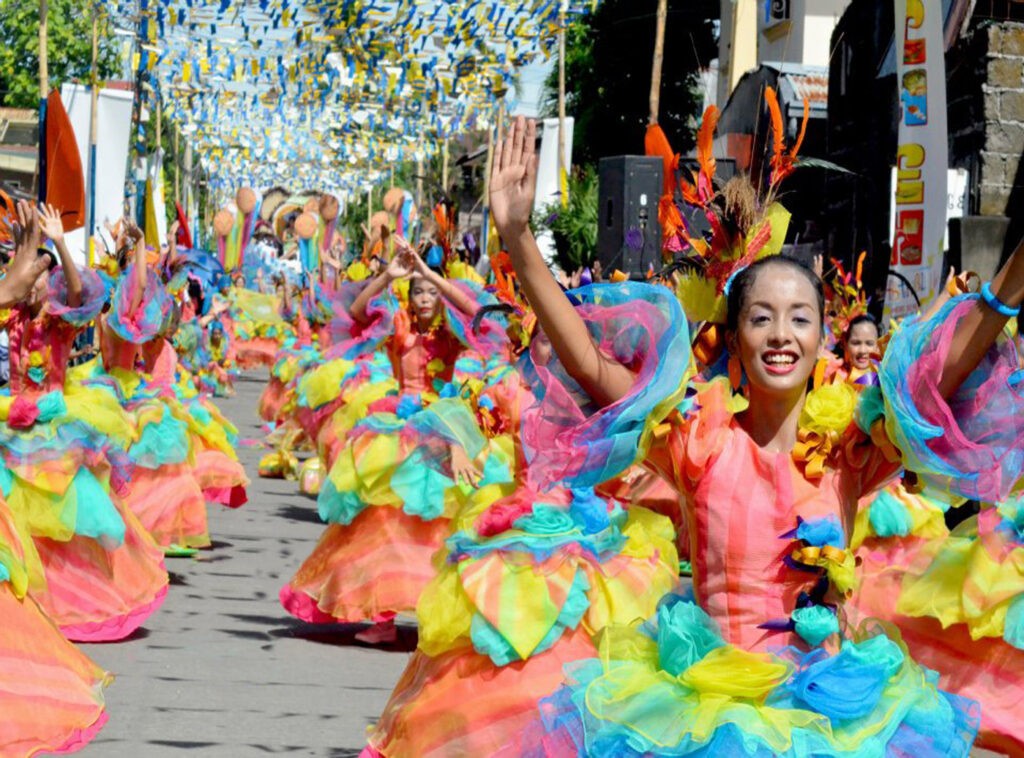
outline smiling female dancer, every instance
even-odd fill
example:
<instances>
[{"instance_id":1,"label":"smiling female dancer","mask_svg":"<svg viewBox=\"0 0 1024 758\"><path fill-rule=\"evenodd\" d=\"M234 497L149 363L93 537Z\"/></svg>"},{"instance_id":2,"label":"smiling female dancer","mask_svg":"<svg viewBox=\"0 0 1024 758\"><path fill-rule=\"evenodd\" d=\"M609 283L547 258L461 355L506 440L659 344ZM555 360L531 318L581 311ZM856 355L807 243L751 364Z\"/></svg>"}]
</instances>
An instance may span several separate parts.
<instances>
[{"instance_id":1,"label":"smiling female dancer","mask_svg":"<svg viewBox=\"0 0 1024 758\"><path fill-rule=\"evenodd\" d=\"M570 672L569 683L542 705L543 720L516 749L551 754L681 755L702 753L768 755L919 753L966 756L978 726L978 704L937 689L935 678L915 664L895 628L875 623L846 627L842 601L853 592L854 556L846 550L859 499L898 473L897 450L915 471L943 473L949 486L968 496L1004 497L1020 476L1021 430L988 418L995 398L1001 400L1000 417L1024 411L1024 401L1007 378L1020 367L1013 344L998 339L1009 315L1024 298L1024 252L1019 249L982 295L955 298L930 320L905 324L889 348L901 365L882 367L880 390L830 420L831 429L822 429L821 408L807 390L822 343L824 308L820 279L799 264L776 256L750 263L740 255L726 284L726 335L735 387L746 381L746 410L733 412L721 381L701 391L691 412L668 417L669 430L646 448L646 462L665 474L679 490L690 528L696 602L669 598L649 626L605 632L600 658L578 663ZM491 209L524 289L567 375L599 406L613 406L646 380L599 349L547 270L528 225L536 181L535 128L519 120L499 152L491 185ZM819 434L823 467L809 467L810 456L793 456L808 434ZM968 402L967 394L989 398L987 405ZM935 428L948 431L937 445Z\"/></svg>"}]
</instances>

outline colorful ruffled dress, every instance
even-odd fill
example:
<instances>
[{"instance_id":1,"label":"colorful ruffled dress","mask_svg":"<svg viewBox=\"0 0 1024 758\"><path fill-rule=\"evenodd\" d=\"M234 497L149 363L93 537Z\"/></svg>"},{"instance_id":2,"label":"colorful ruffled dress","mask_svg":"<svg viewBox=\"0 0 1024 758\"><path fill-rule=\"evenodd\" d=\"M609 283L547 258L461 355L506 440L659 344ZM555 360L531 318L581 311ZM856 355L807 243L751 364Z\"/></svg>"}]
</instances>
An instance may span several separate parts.
<instances>
[{"instance_id":1,"label":"colorful ruffled dress","mask_svg":"<svg viewBox=\"0 0 1024 758\"><path fill-rule=\"evenodd\" d=\"M595 655L594 640L608 626L647 619L677 582L678 563L671 520L642 508L597 495L593 484L617 475L632 463L648 414L658 415L680 398L678 377L643 360L637 349L656 343L663 351L685 353L686 336L671 329L679 306L667 291L652 303L623 302L620 289L594 290L585 308L603 317L592 322L598 344L651 381L649 386L586 420L573 395L565 394L555 366L539 366L524 358L520 370L485 388L478 403L498 429L510 429L492 440L480 488L468 494L452 523L453 533L435 560L439 572L423 592L418 605L419 645L371 737L364 755L407 756L493 755L535 720L538 703L558 687L566 664ZM555 457L554 447L575 449L575 461ZM508 470L509 455L499 453L504 446L517 447L513 473Z\"/></svg>"},{"instance_id":2,"label":"colorful ruffled dress","mask_svg":"<svg viewBox=\"0 0 1024 758\"><path fill-rule=\"evenodd\" d=\"M315 366L321 354L313 343L319 341L320 336L329 334L326 328L313 332L302 308L286 310L282 303L281 316L289 324L295 323L294 329L285 336L275 356L267 386L261 395L258 408L260 416L266 421L280 425L291 419L295 411L295 393L298 382L307 368Z\"/></svg>"},{"instance_id":3,"label":"colorful ruffled dress","mask_svg":"<svg viewBox=\"0 0 1024 758\"><path fill-rule=\"evenodd\" d=\"M682 497L691 539L695 600L669 598L647 626L608 630L598 657L570 667L566 685L543 703L538 723L507 747L512 755L967 755L986 706L939 688L939 674L916 664L898 629L877 622L847 623L847 598L856 591L855 558L847 546L859 501L899 472L896 443L918 472L944 473L948 484L963 489L978 479L1015 481L1020 474L1017 438L1011 434L990 436L988 466L965 465L964 446L935 441L942 427L912 430L911 417L926 408L959 411L962 425L980 421L985 409L964 405L980 386L990 398L1009 396L1004 367L1017 358L1002 354L998 372L983 364L947 404L928 389L907 383L892 389L886 377L901 380L911 372L883 366L882 392L860 395L844 384L825 387L809 394L800 419L800 442L793 453L775 453L756 446L731 410L731 391L724 381L712 382L695 396L692 411L668 417L668 431L657 437L644 460L674 483ZM904 329L894 339L889 352L936 376L949 343L918 342ZM874 585L860 588L861 597L880 593ZM944 325L948 310L931 323Z\"/></svg>"},{"instance_id":4,"label":"colorful ruffled dress","mask_svg":"<svg viewBox=\"0 0 1024 758\"><path fill-rule=\"evenodd\" d=\"M897 625L918 662L940 672L943 687L980 702L982 719L978 745L1013 755L1024 753L1024 724L1020 719L1024 688L1024 521L1016 492L1024 453L1024 394L1020 386L1019 358L1011 340L1006 339L993 349L949 404L940 401L935 384L955 325L975 295L955 299L932 321L905 321L886 354L882 374L882 394L905 421L896 429L906 468L916 472L940 505L965 498L983 503L981 513L958 526L948 537L943 534L899 555L903 569L895 572L885 561L884 543L862 554L863 590L856 599L856 612L866 617L880 617ZM894 515L885 514L893 529L914 531L918 520L916 512L893 509ZM897 340L922 358L913 362L894 350ZM892 398L924 398L920 403L892 402Z\"/></svg>"},{"instance_id":5,"label":"colorful ruffled dress","mask_svg":"<svg viewBox=\"0 0 1024 758\"><path fill-rule=\"evenodd\" d=\"M377 298L368 305L365 324L351 318L351 306L367 282L345 282L335 291L332 306L333 315L328 326L330 346L317 363L312 365L297 379L293 416L309 439L316 443L318 455L326 469L330 469L347 434L357 421L365 417L369 404L398 389L389 355L383 347L394 330L394 304L387 298Z\"/></svg>"},{"instance_id":6,"label":"colorful ruffled dress","mask_svg":"<svg viewBox=\"0 0 1024 758\"><path fill-rule=\"evenodd\" d=\"M64 384L71 347L77 331L97 315L106 294L101 280L91 271L83 270L83 304L77 308L68 307L63 272L51 276L49 300L43 312L33 319L26 305L17 305L4 313L3 324L10 334L11 384L0 408L0 451L5 467L0 485L22 533L32 595L70 639L88 641L122 640L140 626L162 603L169 583L162 552L126 505L126 463L123 447L132 432L120 407L109 392Z\"/></svg>"},{"instance_id":7,"label":"colorful ruffled dress","mask_svg":"<svg viewBox=\"0 0 1024 758\"><path fill-rule=\"evenodd\" d=\"M292 328L279 314L278 298L274 295L263 294L235 287L231 290L232 314L234 325L235 349L235 357L238 367L243 370L261 366L272 367L276 361L276 355L281 343Z\"/></svg>"},{"instance_id":8,"label":"colorful ruffled dress","mask_svg":"<svg viewBox=\"0 0 1024 758\"><path fill-rule=\"evenodd\" d=\"M74 752L89 742L107 721L102 690L113 679L67 640L27 592L29 580L20 538L11 513L4 502L0 501L0 668L0 757L21 758L42 752L59 754Z\"/></svg>"},{"instance_id":9,"label":"colorful ruffled dress","mask_svg":"<svg viewBox=\"0 0 1024 758\"><path fill-rule=\"evenodd\" d=\"M132 467L129 501L134 511L162 546L206 547L211 544L208 530L207 501L234 507L245 502L245 487L248 482L227 435L231 427L208 401L196 400L194 394L186 396L176 378L176 359L162 335L170 312L170 299L160 280L150 271L140 306L133 311L131 305L135 278L130 267L116 289L113 304L101 330L101 344L105 371L116 381L123 403L135 421L137 438L128 451ZM105 376L99 376L96 381L106 381Z\"/></svg>"},{"instance_id":10,"label":"colorful ruffled dress","mask_svg":"<svg viewBox=\"0 0 1024 758\"><path fill-rule=\"evenodd\" d=\"M170 299L158 278L150 271L140 307L131 313L131 293L135 280L131 266L117 284L110 312L101 324L101 352L104 371L96 371L92 381L104 384L109 376L115 383L122 403L133 419L136 429L136 439L128 450L132 466L130 479L129 502L134 512L161 546L203 547L210 545L205 501L193 473L194 459L190 451L187 419L177 417L171 407L162 400L159 388L148 385L140 368L140 346L157 339L171 306Z\"/></svg>"},{"instance_id":11,"label":"colorful ruffled dress","mask_svg":"<svg viewBox=\"0 0 1024 758\"><path fill-rule=\"evenodd\" d=\"M146 380L150 386L158 388L163 399L177 410L178 415L187 419L191 444L195 459L192 472L206 501L236 509L247 502L248 479L237 455L238 429L219 410L208 395L199 391L187 373L180 370L177 354L172 345L161 337L142 346L141 352Z\"/></svg>"},{"instance_id":12,"label":"colorful ruffled dress","mask_svg":"<svg viewBox=\"0 0 1024 758\"><path fill-rule=\"evenodd\" d=\"M238 374L234 356L234 347L231 336L232 328L226 318L220 317L213 319L206 327L204 337L204 347L201 354L204 360L193 372L201 392L218 397L231 397L234 393L234 381Z\"/></svg>"},{"instance_id":13,"label":"colorful ruffled dress","mask_svg":"<svg viewBox=\"0 0 1024 758\"><path fill-rule=\"evenodd\" d=\"M862 561L872 552L870 561L875 565L884 565L887 571L901 571L907 568L925 543L948 536L949 531L945 523L945 512L950 505L937 500L926 492L922 492L915 475L904 472L902 477L891 480L882 489L872 493L859 504L850 544ZM846 383L858 392L880 385L878 366L873 364L867 369L849 369L841 362L835 362L826 373L824 381L832 383Z\"/></svg>"},{"instance_id":14,"label":"colorful ruffled dress","mask_svg":"<svg viewBox=\"0 0 1024 758\"><path fill-rule=\"evenodd\" d=\"M472 460L483 450L484 441L470 403L450 384L458 357L465 347L449 325L462 326L453 315L427 332L417 332L407 311L391 305L393 334L386 343L395 381L376 401L367 404L367 415L346 434L318 497L319 514L329 525L314 550L280 593L282 605L296 617L312 623L380 621L415 609L420 593L435 573L430 559L446 539L458 492L449 469L449 447L460 444ZM504 333L495 326L488 326L484 336ZM366 385L370 392L378 393L378 385Z\"/></svg>"}]
</instances>

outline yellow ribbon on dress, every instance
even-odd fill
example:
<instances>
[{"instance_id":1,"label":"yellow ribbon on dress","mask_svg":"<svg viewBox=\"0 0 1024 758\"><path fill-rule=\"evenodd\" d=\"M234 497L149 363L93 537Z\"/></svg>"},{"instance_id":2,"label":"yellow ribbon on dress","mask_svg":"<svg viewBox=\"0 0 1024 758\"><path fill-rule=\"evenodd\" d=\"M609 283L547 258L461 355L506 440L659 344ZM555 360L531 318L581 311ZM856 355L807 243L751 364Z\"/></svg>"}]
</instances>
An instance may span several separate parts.
<instances>
[{"instance_id":1,"label":"yellow ribbon on dress","mask_svg":"<svg viewBox=\"0 0 1024 758\"><path fill-rule=\"evenodd\" d=\"M850 551L828 545L820 547L814 546L804 546L794 549L790 556L792 560L805 566L814 566L825 569L833 587L847 599L851 596L856 583L855 574L856 560L854 554Z\"/></svg>"},{"instance_id":2,"label":"yellow ribbon on dress","mask_svg":"<svg viewBox=\"0 0 1024 758\"><path fill-rule=\"evenodd\" d=\"M805 476L810 479L817 479L823 476L826 464L840 438L840 434L832 430L822 432L800 429L798 433L798 440L793 450L794 461L804 466Z\"/></svg>"}]
</instances>

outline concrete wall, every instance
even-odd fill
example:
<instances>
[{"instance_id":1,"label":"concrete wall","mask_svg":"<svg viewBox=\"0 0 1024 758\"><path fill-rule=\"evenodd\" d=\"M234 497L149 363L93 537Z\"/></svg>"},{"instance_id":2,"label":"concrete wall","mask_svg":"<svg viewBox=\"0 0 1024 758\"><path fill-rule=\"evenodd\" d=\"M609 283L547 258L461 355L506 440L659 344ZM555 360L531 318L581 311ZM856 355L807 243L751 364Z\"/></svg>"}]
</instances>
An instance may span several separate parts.
<instances>
[{"instance_id":1,"label":"concrete wall","mask_svg":"<svg viewBox=\"0 0 1024 758\"><path fill-rule=\"evenodd\" d=\"M1024 23L1012 21L980 23L951 50L949 64L950 75L948 88L951 165L967 168L972 178L969 213L983 217L1008 217L1006 246L1012 246L1024 233L1024 172L1021 167L1021 158L1024 153Z\"/></svg>"},{"instance_id":2,"label":"concrete wall","mask_svg":"<svg viewBox=\"0 0 1024 758\"><path fill-rule=\"evenodd\" d=\"M759 62L778 61L806 65L827 66L830 58L830 41L832 32L851 0L790 0L790 20L770 27L766 25L763 0L758 4L758 26Z\"/></svg>"}]
</instances>

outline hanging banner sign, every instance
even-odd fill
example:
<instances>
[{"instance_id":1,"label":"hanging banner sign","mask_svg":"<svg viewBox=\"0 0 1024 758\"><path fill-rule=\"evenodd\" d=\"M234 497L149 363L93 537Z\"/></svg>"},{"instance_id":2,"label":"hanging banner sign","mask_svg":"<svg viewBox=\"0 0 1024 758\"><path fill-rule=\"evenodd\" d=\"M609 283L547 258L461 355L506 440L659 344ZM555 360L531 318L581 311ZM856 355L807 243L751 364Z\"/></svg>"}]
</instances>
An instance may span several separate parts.
<instances>
[{"instance_id":1,"label":"hanging banner sign","mask_svg":"<svg viewBox=\"0 0 1024 758\"><path fill-rule=\"evenodd\" d=\"M67 111L74 131L85 176L87 203L92 203L95 227L89 230L78 229L66 235L67 244L76 262L83 264L87 261L88 237L101 232L106 222L114 223L122 217L125 179L131 135L132 91L111 88L101 89L97 99L97 143L94 153L90 147L91 97L88 87L76 84L64 84L61 91L62 100ZM95 158L93 185L89 184L90 161Z\"/></svg>"},{"instance_id":2,"label":"hanging banner sign","mask_svg":"<svg viewBox=\"0 0 1024 758\"><path fill-rule=\"evenodd\" d=\"M892 236L890 271L902 275L912 285L923 306L938 293L944 282L943 245L947 223L947 171L948 167L945 64L944 57L942 4L920 0L895 0L897 79L900 107L894 195L895 221ZM917 312L918 305L906 283L897 277L889 275L884 308L887 318L900 318Z\"/></svg>"}]
</instances>

